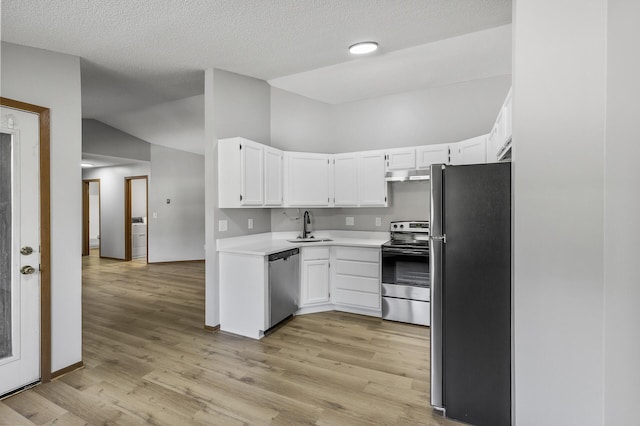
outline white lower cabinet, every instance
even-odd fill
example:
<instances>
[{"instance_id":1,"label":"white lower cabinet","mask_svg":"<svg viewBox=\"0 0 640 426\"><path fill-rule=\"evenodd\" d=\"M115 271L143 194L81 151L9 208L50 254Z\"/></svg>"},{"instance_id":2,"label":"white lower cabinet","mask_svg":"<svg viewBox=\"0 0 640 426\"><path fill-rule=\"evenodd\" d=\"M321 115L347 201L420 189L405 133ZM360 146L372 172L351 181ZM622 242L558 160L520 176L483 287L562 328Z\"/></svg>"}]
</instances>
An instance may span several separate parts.
<instances>
[{"instance_id":1,"label":"white lower cabinet","mask_svg":"<svg viewBox=\"0 0 640 426\"><path fill-rule=\"evenodd\" d=\"M330 283L329 264L330 260L328 247L303 247L301 251L302 256L301 269L300 308L328 304L330 301Z\"/></svg>"},{"instance_id":2,"label":"white lower cabinet","mask_svg":"<svg viewBox=\"0 0 640 426\"><path fill-rule=\"evenodd\" d=\"M381 316L380 257L380 248L342 247L338 246L333 248L332 275L332 300L337 310L352 312L376 316Z\"/></svg>"},{"instance_id":3,"label":"white lower cabinet","mask_svg":"<svg viewBox=\"0 0 640 426\"><path fill-rule=\"evenodd\" d=\"M220 330L260 340L268 326L268 312L267 308L268 296L268 264L264 256L240 254L221 252L219 256L219 282L221 283L219 291L220 303Z\"/></svg>"}]
</instances>

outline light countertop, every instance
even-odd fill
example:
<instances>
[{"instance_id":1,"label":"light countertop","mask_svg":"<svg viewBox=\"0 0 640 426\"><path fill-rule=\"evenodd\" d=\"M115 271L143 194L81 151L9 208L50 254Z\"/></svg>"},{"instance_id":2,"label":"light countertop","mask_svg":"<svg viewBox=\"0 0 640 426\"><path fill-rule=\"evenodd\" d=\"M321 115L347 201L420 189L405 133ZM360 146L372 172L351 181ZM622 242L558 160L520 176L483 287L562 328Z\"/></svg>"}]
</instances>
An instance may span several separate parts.
<instances>
[{"instance_id":1,"label":"light countertop","mask_svg":"<svg viewBox=\"0 0 640 426\"><path fill-rule=\"evenodd\" d=\"M289 242L287 240L296 238L297 233L281 232L267 233L220 239L217 240L217 249L219 252L263 256L295 248L329 246L348 246L359 247L378 248L384 243L389 240L389 232L383 232L351 231L319 231L314 233L315 238L320 239L328 238L333 241L303 242Z\"/></svg>"}]
</instances>

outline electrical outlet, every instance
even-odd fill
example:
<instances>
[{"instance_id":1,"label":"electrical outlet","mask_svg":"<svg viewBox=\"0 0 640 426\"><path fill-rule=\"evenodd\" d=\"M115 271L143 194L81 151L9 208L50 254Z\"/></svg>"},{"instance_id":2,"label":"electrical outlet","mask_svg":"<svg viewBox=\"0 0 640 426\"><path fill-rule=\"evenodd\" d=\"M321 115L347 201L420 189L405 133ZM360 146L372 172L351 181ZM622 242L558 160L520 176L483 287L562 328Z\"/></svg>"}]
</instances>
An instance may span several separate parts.
<instances>
[{"instance_id":1,"label":"electrical outlet","mask_svg":"<svg viewBox=\"0 0 640 426\"><path fill-rule=\"evenodd\" d=\"M153 219L157 219L158 217L157 212L153 212L152 215Z\"/></svg>"},{"instance_id":2,"label":"electrical outlet","mask_svg":"<svg viewBox=\"0 0 640 426\"><path fill-rule=\"evenodd\" d=\"M346 225L349 226L353 226L354 224L354 217L346 217Z\"/></svg>"},{"instance_id":3,"label":"electrical outlet","mask_svg":"<svg viewBox=\"0 0 640 426\"><path fill-rule=\"evenodd\" d=\"M228 224L227 220L219 220L219 232L224 232L228 230Z\"/></svg>"},{"instance_id":4,"label":"electrical outlet","mask_svg":"<svg viewBox=\"0 0 640 426\"><path fill-rule=\"evenodd\" d=\"M253 219L249 218L248 221L248 229L253 229Z\"/></svg>"},{"instance_id":5,"label":"electrical outlet","mask_svg":"<svg viewBox=\"0 0 640 426\"><path fill-rule=\"evenodd\" d=\"M381 225L381 217L376 217L375 220L375 225L378 227L382 226Z\"/></svg>"}]
</instances>

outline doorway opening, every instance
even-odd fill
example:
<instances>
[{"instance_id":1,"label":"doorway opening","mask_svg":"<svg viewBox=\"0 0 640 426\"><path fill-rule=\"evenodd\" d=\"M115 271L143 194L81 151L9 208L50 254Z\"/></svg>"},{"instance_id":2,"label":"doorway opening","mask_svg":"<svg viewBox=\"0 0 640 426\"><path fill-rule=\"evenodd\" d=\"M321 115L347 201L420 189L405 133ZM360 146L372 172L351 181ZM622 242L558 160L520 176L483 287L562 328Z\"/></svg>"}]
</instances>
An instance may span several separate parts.
<instances>
[{"instance_id":1,"label":"doorway opening","mask_svg":"<svg viewBox=\"0 0 640 426\"><path fill-rule=\"evenodd\" d=\"M87 179L83 181L83 241L82 256L89 256L92 252L100 256L100 223L100 179Z\"/></svg>"},{"instance_id":2,"label":"doorway opening","mask_svg":"<svg viewBox=\"0 0 640 426\"><path fill-rule=\"evenodd\" d=\"M140 259L148 263L148 189L148 176L137 176L125 177L125 192L124 196L125 212L125 224L124 228L125 232L125 260L130 261L134 259Z\"/></svg>"}]
</instances>

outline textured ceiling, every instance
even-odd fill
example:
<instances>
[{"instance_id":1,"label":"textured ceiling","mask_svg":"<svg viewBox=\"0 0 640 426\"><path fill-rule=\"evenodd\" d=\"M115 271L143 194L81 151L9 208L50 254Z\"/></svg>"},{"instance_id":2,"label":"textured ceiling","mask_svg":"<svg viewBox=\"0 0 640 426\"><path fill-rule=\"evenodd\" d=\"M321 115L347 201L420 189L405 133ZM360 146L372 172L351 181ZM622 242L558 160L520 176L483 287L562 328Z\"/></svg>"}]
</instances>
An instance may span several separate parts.
<instances>
[{"instance_id":1,"label":"textured ceiling","mask_svg":"<svg viewBox=\"0 0 640 426\"><path fill-rule=\"evenodd\" d=\"M2 0L2 37L4 41L80 56L82 60L83 115L89 119L203 93L203 70L213 67L268 80L355 60L348 56L346 48L354 42L371 39L379 41L381 58L395 51L510 23L511 19L511 0L505 0L159 0L132 1L127 0Z\"/></svg>"}]
</instances>

